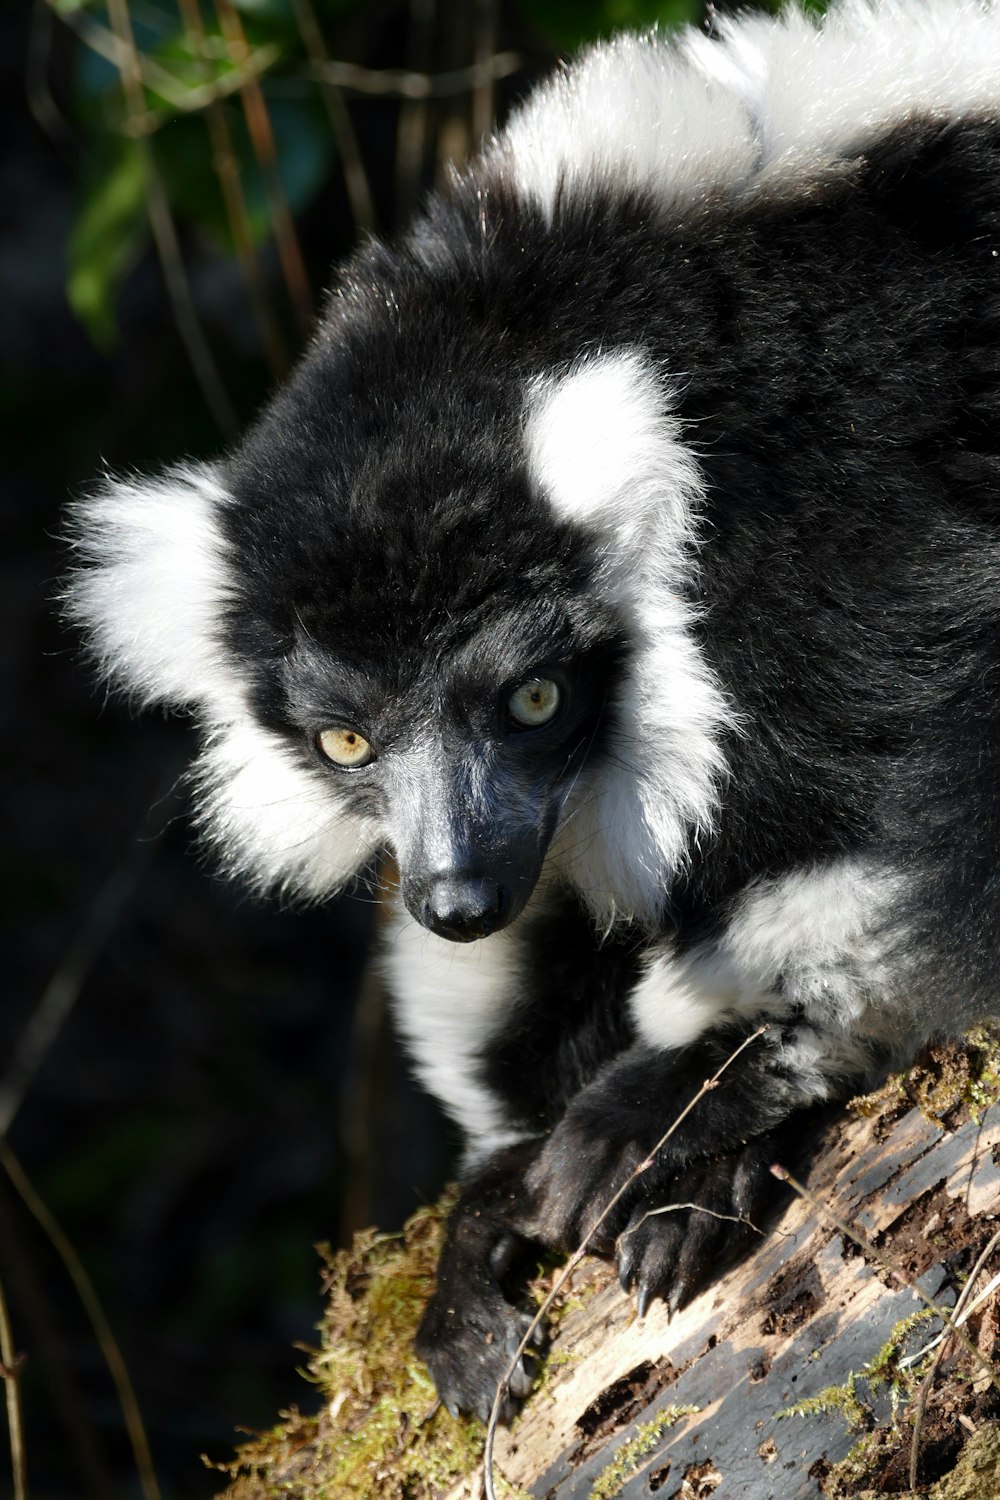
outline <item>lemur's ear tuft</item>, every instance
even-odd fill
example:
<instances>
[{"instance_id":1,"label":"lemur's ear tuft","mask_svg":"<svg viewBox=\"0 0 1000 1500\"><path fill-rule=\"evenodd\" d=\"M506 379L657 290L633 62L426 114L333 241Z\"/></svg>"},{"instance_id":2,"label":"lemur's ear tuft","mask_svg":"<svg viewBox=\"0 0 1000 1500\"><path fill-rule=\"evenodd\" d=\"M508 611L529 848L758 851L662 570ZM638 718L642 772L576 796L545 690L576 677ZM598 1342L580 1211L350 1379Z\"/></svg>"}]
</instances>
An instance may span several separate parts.
<instances>
[{"instance_id":1,"label":"lemur's ear tuft","mask_svg":"<svg viewBox=\"0 0 1000 1500\"><path fill-rule=\"evenodd\" d=\"M221 708L233 691L232 674L221 639L221 616L228 595L225 541L219 523L221 509L230 502L216 469L203 463L176 466L157 478L108 478L99 490L75 502L70 520L70 540L77 564L63 599L68 617L83 628L104 678L134 695L140 703L187 707L211 704Z\"/></svg>"}]
</instances>

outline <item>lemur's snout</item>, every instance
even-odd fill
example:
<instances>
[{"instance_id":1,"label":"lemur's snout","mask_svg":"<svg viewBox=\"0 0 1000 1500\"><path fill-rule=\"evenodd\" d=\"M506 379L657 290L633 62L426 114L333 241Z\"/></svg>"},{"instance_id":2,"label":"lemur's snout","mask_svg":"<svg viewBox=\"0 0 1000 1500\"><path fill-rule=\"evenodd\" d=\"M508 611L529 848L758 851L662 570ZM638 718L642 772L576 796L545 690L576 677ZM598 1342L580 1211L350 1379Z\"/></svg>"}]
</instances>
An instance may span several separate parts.
<instances>
[{"instance_id":1,"label":"lemur's snout","mask_svg":"<svg viewBox=\"0 0 1000 1500\"><path fill-rule=\"evenodd\" d=\"M490 878L451 876L432 879L421 907L421 922L436 934L451 941L466 942L484 937L504 926L509 906L509 898L505 887Z\"/></svg>"}]
</instances>

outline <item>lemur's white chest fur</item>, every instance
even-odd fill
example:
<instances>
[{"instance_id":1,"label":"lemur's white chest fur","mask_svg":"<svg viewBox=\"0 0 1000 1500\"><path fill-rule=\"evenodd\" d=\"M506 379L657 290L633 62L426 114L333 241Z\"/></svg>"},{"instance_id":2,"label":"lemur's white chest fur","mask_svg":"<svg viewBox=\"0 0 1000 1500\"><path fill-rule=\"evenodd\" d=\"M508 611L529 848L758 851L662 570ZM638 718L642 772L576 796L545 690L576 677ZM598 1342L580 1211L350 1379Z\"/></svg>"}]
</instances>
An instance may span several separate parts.
<instances>
[{"instance_id":1,"label":"lemur's white chest fur","mask_svg":"<svg viewBox=\"0 0 1000 1500\"><path fill-rule=\"evenodd\" d=\"M482 1080L482 1048L502 1030L518 999L517 971L524 917L507 929L473 943L459 945L434 935L417 924L397 901L385 943L383 962L397 1022L420 1079L466 1134L473 1154L498 1149L524 1137L505 1116L505 1109Z\"/></svg>"}]
</instances>

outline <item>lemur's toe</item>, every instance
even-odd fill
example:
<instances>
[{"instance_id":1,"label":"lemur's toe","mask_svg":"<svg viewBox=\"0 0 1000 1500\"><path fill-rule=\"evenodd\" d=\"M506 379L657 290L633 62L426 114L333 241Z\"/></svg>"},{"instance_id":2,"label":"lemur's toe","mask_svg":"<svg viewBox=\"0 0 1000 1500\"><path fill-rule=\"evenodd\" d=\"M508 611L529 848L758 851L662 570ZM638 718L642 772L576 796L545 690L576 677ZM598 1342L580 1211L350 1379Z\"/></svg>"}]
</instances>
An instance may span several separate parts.
<instances>
[{"instance_id":1,"label":"lemur's toe","mask_svg":"<svg viewBox=\"0 0 1000 1500\"><path fill-rule=\"evenodd\" d=\"M629 1224L618 1240L618 1266L620 1282L626 1291L635 1290L639 1315L644 1316L652 1302L661 1297L666 1297L671 1287L674 1267L683 1232L676 1216L643 1207L635 1211Z\"/></svg>"},{"instance_id":2,"label":"lemur's toe","mask_svg":"<svg viewBox=\"0 0 1000 1500\"><path fill-rule=\"evenodd\" d=\"M644 1199L634 1209L628 1224L619 1237L616 1250L619 1278L624 1291L636 1293L638 1314L642 1317L656 1298L663 1298L673 1315L718 1273L720 1261L736 1259L756 1231L751 1216L759 1210L770 1183L767 1165L773 1152L773 1142L763 1137L730 1154L694 1162L658 1189L657 1200Z\"/></svg>"}]
</instances>

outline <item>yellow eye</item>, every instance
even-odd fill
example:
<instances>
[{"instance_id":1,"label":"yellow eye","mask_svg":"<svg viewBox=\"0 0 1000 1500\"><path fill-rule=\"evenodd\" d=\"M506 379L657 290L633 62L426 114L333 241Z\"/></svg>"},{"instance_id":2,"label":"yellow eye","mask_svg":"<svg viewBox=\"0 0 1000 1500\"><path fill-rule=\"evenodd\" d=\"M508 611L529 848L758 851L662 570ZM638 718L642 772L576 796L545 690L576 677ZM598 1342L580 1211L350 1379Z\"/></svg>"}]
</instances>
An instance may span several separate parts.
<instances>
[{"instance_id":1,"label":"yellow eye","mask_svg":"<svg viewBox=\"0 0 1000 1500\"><path fill-rule=\"evenodd\" d=\"M317 746L330 761L342 767L355 768L366 765L374 759L374 752L369 742L356 731L348 728L328 728L319 732L316 737Z\"/></svg>"},{"instance_id":2,"label":"yellow eye","mask_svg":"<svg viewBox=\"0 0 1000 1500\"><path fill-rule=\"evenodd\" d=\"M550 679L533 678L520 685L510 696L507 706L512 719L523 727L541 727L553 718L559 706L561 694L558 685Z\"/></svg>"}]
</instances>

